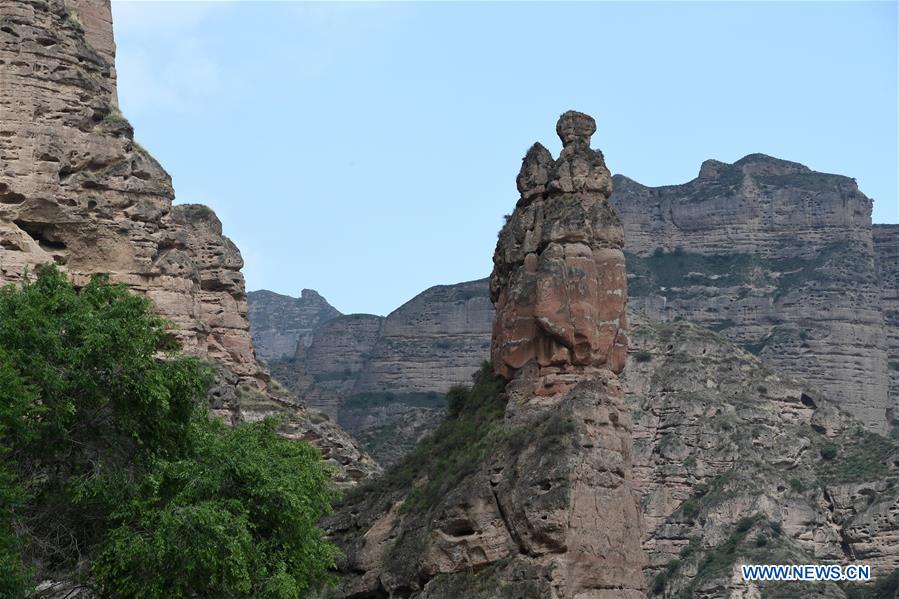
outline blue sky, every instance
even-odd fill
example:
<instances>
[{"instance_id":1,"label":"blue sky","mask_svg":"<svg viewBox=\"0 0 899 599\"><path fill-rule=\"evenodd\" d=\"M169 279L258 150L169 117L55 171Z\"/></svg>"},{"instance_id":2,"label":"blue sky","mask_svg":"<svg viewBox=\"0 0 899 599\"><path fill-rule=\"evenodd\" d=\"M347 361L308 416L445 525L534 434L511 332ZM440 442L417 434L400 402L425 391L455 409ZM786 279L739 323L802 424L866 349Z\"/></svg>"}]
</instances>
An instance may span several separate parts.
<instances>
[{"instance_id":1,"label":"blue sky","mask_svg":"<svg viewBox=\"0 0 899 599\"><path fill-rule=\"evenodd\" d=\"M558 152L554 126L559 114L571 108L593 114L599 125L592 144L604 151L610 169L652 186L692 180L705 158L733 161L757 151L857 178L862 191L875 200L875 222L897 222L897 2L430 3L115 2L120 104L140 140L172 174L179 203L198 202L214 208L244 255L248 290L265 288L295 296L304 287L318 289L339 311L385 314L429 286L488 276L497 230L517 199L515 179L524 151L536 140Z\"/></svg>"}]
</instances>

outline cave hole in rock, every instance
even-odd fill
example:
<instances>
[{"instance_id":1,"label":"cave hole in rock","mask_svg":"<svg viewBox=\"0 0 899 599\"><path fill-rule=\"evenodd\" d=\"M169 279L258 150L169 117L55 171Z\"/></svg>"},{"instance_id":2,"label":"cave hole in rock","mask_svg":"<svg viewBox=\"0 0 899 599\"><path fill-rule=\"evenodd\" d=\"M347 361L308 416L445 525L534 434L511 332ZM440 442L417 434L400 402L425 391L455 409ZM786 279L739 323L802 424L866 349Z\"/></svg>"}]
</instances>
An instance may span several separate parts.
<instances>
[{"instance_id":1,"label":"cave hole in rock","mask_svg":"<svg viewBox=\"0 0 899 599\"><path fill-rule=\"evenodd\" d=\"M477 532L472 523L468 520L462 519L458 519L450 522L443 527L442 531L449 536L456 537L463 537L473 535Z\"/></svg>"},{"instance_id":2,"label":"cave hole in rock","mask_svg":"<svg viewBox=\"0 0 899 599\"><path fill-rule=\"evenodd\" d=\"M11 191L6 183L0 183L0 204L15 205L24 203L26 197L22 194Z\"/></svg>"},{"instance_id":3,"label":"cave hole in rock","mask_svg":"<svg viewBox=\"0 0 899 599\"><path fill-rule=\"evenodd\" d=\"M52 232L52 225L21 220L15 220L13 223L31 237L40 247L46 251L58 251L66 249L66 244L55 238Z\"/></svg>"},{"instance_id":4,"label":"cave hole in rock","mask_svg":"<svg viewBox=\"0 0 899 599\"><path fill-rule=\"evenodd\" d=\"M816 404L813 399L803 392L800 396L800 400L803 405L813 408L816 408Z\"/></svg>"}]
</instances>

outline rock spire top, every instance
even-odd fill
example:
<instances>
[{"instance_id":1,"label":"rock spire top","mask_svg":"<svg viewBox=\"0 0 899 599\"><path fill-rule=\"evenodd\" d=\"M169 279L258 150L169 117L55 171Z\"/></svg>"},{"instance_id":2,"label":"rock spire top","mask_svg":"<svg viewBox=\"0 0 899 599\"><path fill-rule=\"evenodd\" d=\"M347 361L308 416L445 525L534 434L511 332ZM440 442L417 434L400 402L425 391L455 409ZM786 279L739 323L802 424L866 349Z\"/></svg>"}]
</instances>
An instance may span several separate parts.
<instances>
[{"instance_id":1,"label":"rock spire top","mask_svg":"<svg viewBox=\"0 0 899 599\"><path fill-rule=\"evenodd\" d=\"M575 144L582 144L589 147L590 139L592 135L596 132L596 122L591 116L577 111L568 111L560 116L556 126L556 130L565 147Z\"/></svg>"}]
</instances>

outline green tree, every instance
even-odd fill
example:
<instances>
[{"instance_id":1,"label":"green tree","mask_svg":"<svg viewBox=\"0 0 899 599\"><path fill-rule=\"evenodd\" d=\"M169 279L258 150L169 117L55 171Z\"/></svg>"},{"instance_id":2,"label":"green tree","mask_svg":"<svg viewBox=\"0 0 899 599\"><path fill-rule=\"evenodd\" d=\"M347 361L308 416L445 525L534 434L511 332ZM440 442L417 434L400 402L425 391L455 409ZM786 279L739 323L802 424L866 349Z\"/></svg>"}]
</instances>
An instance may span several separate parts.
<instances>
[{"instance_id":1,"label":"green tree","mask_svg":"<svg viewBox=\"0 0 899 599\"><path fill-rule=\"evenodd\" d=\"M0 596L23 594L31 569L43 576L75 576L105 596L142 597L202 596L229 597L252 596L296 597L326 580L336 552L315 525L330 508L331 494L326 467L313 447L279 438L270 422L229 428L209 420L204 399L213 373L197 359L182 356L166 322L154 315L150 301L98 275L78 290L53 266L39 268L36 280L0 290L0 560Z\"/></svg>"}]
</instances>

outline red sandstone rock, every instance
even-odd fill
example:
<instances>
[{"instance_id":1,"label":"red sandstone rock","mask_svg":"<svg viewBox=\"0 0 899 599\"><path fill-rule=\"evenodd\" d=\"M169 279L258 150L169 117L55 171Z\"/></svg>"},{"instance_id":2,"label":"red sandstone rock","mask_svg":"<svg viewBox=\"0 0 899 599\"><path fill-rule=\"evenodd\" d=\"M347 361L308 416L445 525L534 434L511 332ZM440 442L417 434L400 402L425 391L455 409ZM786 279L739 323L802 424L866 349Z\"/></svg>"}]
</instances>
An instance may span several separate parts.
<instances>
[{"instance_id":1,"label":"red sandstone rock","mask_svg":"<svg viewBox=\"0 0 899 599\"><path fill-rule=\"evenodd\" d=\"M492 355L496 372L508 379L532 358L548 374L547 367L564 371L569 367L605 367L617 373L623 368L627 347L624 308L627 296L622 227L608 201L611 190L611 178L601 153L589 148L589 140L596 127L592 117L571 110L560 118L556 129L565 146L555 162L543 146L535 144L525 157L517 182L521 197L517 208L500 234L494 258L494 272L491 278L491 294L497 310Z\"/></svg>"}]
</instances>

